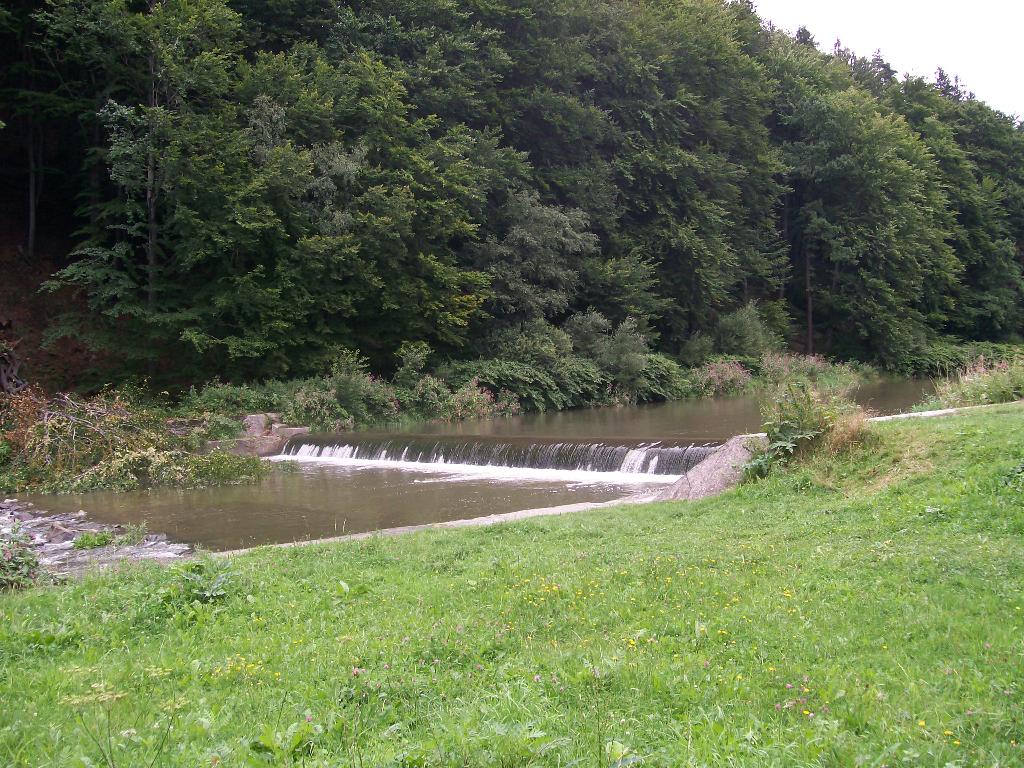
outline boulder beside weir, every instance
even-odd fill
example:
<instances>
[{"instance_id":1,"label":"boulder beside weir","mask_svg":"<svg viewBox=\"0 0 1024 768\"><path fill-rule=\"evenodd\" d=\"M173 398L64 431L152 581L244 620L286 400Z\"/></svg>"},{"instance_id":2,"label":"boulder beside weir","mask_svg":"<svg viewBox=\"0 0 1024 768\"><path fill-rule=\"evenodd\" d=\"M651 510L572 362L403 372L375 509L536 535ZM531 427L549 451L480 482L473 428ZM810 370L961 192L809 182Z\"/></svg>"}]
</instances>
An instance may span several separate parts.
<instances>
[{"instance_id":1,"label":"boulder beside weir","mask_svg":"<svg viewBox=\"0 0 1024 768\"><path fill-rule=\"evenodd\" d=\"M767 443L764 435L753 434L736 436L727 441L717 450L690 470L677 481L657 495L653 500L657 501L680 500L696 500L719 494L739 484L743 477L744 467L748 464L756 450Z\"/></svg>"},{"instance_id":2,"label":"boulder beside weir","mask_svg":"<svg viewBox=\"0 0 1024 768\"><path fill-rule=\"evenodd\" d=\"M245 435L252 437L262 436L267 434L270 430L272 423L269 414L252 414L244 417L242 421L243 428Z\"/></svg>"},{"instance_id":3,"label":"boulder beside weir","mask_svg":"<svg viewBox=\"0 0 1024 768\"><path fill-rule=\"evenodd\" d=\"M280 424L274 424L271 429L271 434L280 438L286 441L293 437L310 433L310 428L305 426L288 426Z\"/></svg>"},{"instance_id":4,"label":"boulder beside weir","mask_svg":"<svg viewBox=\"0 0 1024 768\"><path fill-rule=\"evenodd\" d=\"M251 436L235 439L212 441L208 441L205 446L206 451L221 450L235 455L265 457L278 455L288 439L273 435Z\"/></svg>"}]
</instances>

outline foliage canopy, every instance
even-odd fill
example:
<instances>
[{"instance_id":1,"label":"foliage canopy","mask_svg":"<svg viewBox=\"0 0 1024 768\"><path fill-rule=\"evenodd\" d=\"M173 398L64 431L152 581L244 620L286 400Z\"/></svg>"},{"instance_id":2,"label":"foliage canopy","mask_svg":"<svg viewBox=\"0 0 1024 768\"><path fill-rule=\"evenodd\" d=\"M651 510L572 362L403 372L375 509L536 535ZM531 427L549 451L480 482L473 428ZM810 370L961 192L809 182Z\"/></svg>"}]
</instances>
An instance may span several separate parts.
<instances>
[{"instance_id":1,"label":"foliage canopy","mask_svg":"<svg viewBox=\"0 0 1024 768\"><path fill-rule=\"evenodd\" d=\"M51 337L72 336L104 352L109 378L144 374L160 384L323 375L340 348L358 348L380 371L393 372L401 343L429 343L443 359L463 360L486 355L495 333L543 321L567 329L592 310L611 322L620 357L631 333L669 355L703 355L709 338L729 353L755 356L780 345L909 370L939 338L1015 342L1024 328L1024 133L1016 120L991 109L941 72L934 83L898 77L879 55L866 59L842 48L822 53L804 29L793 38L761 22L748 1L660 0L640 5L614 0L498 0L494 2L277 0L20 0L3 16L0 97L4 104L4 158L28 192L26 252L32 254L40 199L77 211L65 234L74 242L47 285L80 297L50 329ZM771 331L764 337L737 334L738 324L756 307ZM636 379L638 360L613 376Z\"/></svg>"}]
</instances>

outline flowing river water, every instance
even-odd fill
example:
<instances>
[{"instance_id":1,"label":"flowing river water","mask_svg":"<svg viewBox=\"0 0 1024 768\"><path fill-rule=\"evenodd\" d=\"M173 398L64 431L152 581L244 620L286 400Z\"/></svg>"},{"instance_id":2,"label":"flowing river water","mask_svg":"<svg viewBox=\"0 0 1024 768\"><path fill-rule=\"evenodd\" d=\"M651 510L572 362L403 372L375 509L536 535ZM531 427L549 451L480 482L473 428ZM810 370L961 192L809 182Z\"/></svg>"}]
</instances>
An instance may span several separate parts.
<instances>
[{"instance_id":1,"label":"flowing river water","mask_svg":"<svg viewBox=\"0 0 1024 768\"><path fill-rule=\"evenodd\" d=\"M385 432L311 436L294 440L284 451L293 462L277 468L257 484L188 490L166 489L120 493L106 492L29 498L41 508L57 512L85 511L94 519L111 523L145 522L150 529L215 551L504 513L563 504L620 500L671 482L706 455L708 447L735 435L759 430L760 416L756 397L739 396L632 407L591 409L456 423L421 424ZM928 381L884 380L862 386L854 397L876 414L905 412L929 390Z\"/></svg>"}]
</instances>

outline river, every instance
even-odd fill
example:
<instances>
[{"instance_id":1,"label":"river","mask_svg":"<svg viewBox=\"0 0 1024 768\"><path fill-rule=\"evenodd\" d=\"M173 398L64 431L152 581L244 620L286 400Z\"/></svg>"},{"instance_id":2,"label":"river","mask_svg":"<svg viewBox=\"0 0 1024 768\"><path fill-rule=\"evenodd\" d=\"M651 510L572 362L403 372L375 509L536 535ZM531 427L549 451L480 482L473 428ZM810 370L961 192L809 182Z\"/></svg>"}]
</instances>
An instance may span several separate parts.
<instances>
[{"instance_id":1,"label":"river","mask_svg":"<svg viewBox=\"0 0 1024 768\"><path fill-rule=\"evenodd\" d=\"M310 437L288 445L299 461L276 469L257 484L188 490L162 489L122 493L104 492L28 498L41 508L57 512L86 511L92 518L110 523L145 522L150 530L167 533L171 538L216 550L309 539L573 503L611 501L669 483L702 455L700 447L759 429L760 417L756 397L738 396L631 407L576 410L470 422L423 424L382 432ZM906 411L928 391L929 382L884 379L862 386L854 395L860 403L879 415Z\"/></svg>"}]
</instances>

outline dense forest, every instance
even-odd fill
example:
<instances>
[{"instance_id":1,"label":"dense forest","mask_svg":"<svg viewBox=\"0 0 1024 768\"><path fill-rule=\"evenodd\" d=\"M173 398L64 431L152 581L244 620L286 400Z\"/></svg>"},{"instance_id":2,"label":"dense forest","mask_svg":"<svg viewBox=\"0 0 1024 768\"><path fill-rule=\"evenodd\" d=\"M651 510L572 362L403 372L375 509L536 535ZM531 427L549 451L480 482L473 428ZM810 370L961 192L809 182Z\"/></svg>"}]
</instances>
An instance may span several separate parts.
<instances>
[{"instance_id":1,"label":"dense forest","mask_svg":"<svg viewBox=\"0 0 1024 768\"><path fill-rule=\"evenodd\" d=\"M537 349L622 361L632 348L650 349L692 365L715 355L756 354L766 338L798 351L873 363L895 371L925 370L933 350L965 341L1019 341L1024 332L1024 131L1018 120L992 109L940 70L934 82L899 76L884 59L818 43L805 28L792 37L763 21L751 2L705 0L49 0L13 0L0 9L0 129L5 257L16 300L46 302L44 345L74 344L95 378L146 378L169 389L211 380L244 381L317 375L350 349L390 376L411 353L454 364L487 357L521 360ZM8 336L26 335L5 307Z\"/></svg>"}]
</instances>

